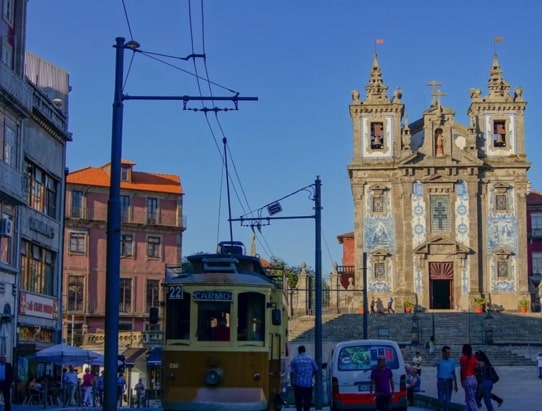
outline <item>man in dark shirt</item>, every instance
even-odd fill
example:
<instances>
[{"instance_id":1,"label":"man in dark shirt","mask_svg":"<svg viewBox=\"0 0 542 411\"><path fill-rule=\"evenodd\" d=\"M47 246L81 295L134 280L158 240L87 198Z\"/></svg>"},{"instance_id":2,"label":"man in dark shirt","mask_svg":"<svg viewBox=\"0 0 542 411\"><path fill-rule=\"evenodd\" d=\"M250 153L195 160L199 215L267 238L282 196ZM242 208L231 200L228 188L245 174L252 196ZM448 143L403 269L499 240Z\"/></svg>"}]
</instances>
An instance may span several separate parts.
<instances>
[{"instance_id":1,"label":"man in dark shirt","mask_svg":"<svg viewBox=\"0 0 542 411\"><path fill-rule=\"evenodd\" d=\"M8 362L6 362L6 358L5 354L0 354L0 393L1 391L4 399L4 405L5 411L11 411L11 387L13 380L13 374L12 365Z\"/></svg>"},{"instance_id":2,"label":"man in dark shirt","mask_svg":"<svg viewBox=\"0 0 542 411\"><path fill-rule=\"evenodd\" d=\"M385 357L378 357L377 362L377 366L372 370L370 392L374 390L376 403L376 411L388 411L390 402L394 391L393 375L391 370L386 365Z\"/></svg>"}]
</instances>

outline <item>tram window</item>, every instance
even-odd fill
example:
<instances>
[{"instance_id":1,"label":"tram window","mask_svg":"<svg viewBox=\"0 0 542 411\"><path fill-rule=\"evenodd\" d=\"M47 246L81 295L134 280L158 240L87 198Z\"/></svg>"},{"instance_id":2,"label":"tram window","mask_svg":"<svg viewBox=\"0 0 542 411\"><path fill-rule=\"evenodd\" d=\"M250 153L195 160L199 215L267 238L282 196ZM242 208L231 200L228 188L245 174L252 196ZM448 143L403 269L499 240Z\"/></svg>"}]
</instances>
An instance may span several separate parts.
<instances>
[{"instance_id":1,"label":"tram window","mask_svg":"<svg viewBox=\"0 0 542 411\"><path fill-rule=\"evenodd\" d=\"M251 292L247 292L238 294L238 341L263 341L265 338L265 296L262 294Z\"/></svg>"},{"instance_id":2,"label":"tram window","mask_svg":"<svg viewBox=\"0 0 542 411\"><path fill-rule=\"evenodd\" d=\"M183 293L183 299L172 299L167 301L166 326L166 339L189 339L190 337L189 333L190 327L190 293Z\"/></svg>"},{"instance_id":3,"label":"tram window","mask_svg":"<svg viewBox=\"0 0 542 411\"><path fill-rule=\"evenodd\" d=\"M231 304L228 302L216 302L198 302L198 318L197 337L198 341L230 341L230 314Z\"/></svg>"}]
</instances>

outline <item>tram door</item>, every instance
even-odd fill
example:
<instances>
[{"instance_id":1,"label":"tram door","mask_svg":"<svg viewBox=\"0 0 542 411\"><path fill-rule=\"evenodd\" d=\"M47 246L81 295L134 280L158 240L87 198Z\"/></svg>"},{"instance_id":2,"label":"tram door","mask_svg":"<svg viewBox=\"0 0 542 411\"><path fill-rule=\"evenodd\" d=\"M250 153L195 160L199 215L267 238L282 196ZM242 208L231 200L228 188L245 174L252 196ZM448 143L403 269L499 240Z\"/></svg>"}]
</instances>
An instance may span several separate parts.
<instances>
[{"instance_id":1,"label":"tram door","mask_svg":"<svg viewBox=\"0 0 542 411\"><path fill-rule=\"evenodd\" d=\"M430 309L453 309L453 262L429 263L429 273L430 279L429 283L430 295Z\"/></svg>"}]
</instances>

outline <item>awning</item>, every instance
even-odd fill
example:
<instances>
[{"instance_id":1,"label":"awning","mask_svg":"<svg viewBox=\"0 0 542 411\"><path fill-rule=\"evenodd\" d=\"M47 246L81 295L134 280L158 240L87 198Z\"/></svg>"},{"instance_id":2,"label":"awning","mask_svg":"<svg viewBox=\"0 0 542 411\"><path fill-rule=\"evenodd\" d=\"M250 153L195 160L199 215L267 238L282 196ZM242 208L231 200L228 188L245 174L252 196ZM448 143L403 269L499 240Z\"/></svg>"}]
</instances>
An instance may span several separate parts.
<instances>
[{"instance_id":1,"label":"awning","mask_svg":"<svg viewBox=\"0 0 542 411\"><path fill-rule=\"evenodd\" d=\"M153 347L150 352L149 358L148 359L147 364L151 366L161 366L162 362L162 348L160 347Z\"/></svg>"},{"instance_id":2,"label":"awning","mask_svg":"<svg viewBox=\"0 0 542 411\"><path fill-rule=\"evenodd\" d=\"M139 358L147 353L147 349L145 348L128 348L121 354L125 356L125 362L126 366L131 367L133 367L135 363Z\"/></svg>"}]
</instances>

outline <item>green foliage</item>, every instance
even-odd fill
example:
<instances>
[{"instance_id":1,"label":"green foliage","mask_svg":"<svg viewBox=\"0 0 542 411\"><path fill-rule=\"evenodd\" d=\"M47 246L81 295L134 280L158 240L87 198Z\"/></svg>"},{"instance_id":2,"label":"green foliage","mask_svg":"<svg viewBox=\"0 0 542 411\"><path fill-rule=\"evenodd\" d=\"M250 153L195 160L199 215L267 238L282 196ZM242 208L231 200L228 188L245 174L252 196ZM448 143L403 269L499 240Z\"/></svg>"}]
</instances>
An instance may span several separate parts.
<instances>
[{"instance_id":1,"label":"green foliage","mask_svg":"<svg viewBox=\"0 0 542 411\"><path fill-rule=\"evenodd\" d=\"M521 298L519 301L519 303L520 307L525 308L527 308L529 304L529 301L525 298Z\"/></svg>"},{"instance_id":2,"label":"green foliage","mask_svg":"<svg viewBox=\"0 0 542 411\"><path fill-rule=\"evenodd\" d=\"M405 301L404 302L404 307L407 308L414 308L414 305L416 305L412 302L407 300Z\"/></svg>"},{"instance_id":3,"label":"green foliage","mask_svg":"<svg viewBox=\"0 0 542 411\"><path fill-rule=\"evenodd\" d=\"M303 271L300 265L296 266L292 266L287 264L284 260L279 258L275 256L272 256L270 262L274 269L280 269L285 271L285 275L287 279L289 289L295 288L297 284L299 275ZM306 271L308 275L314 276L314 271L311 267L306 267Z\"/></svg>"},{"instance_id":4,"label":"green foliage","mask_svg":"<svg viewBox=\"0 0 542 411\"><path fill-rule=\"evenodd\" d=\"M487 300L485 297L474 297L473 299L475 306L479 307L483 307L486 304Z\"/></svg>"}]
</instances>

